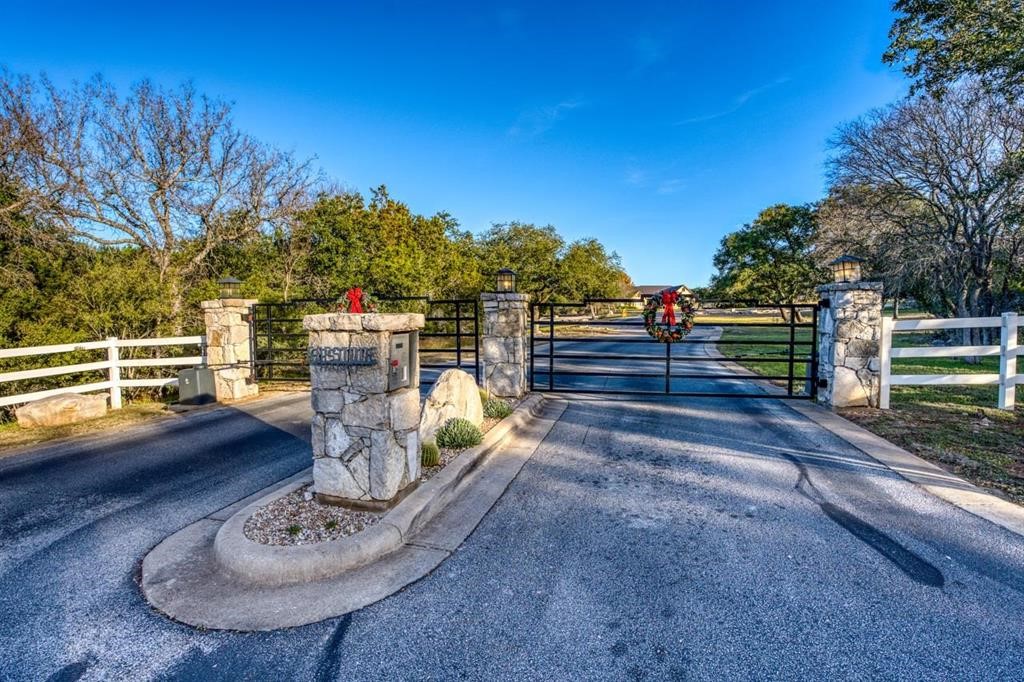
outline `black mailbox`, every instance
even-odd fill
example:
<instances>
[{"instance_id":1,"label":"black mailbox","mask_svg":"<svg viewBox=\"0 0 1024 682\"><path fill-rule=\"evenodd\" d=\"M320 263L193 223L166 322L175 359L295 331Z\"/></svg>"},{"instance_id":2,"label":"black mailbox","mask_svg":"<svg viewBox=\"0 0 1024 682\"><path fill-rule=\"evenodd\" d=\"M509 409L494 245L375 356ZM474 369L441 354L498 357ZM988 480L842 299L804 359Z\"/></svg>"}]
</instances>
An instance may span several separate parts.
<instances>
[{"instance_id":1,"label":"black mailbox","mask_svg":"<svg viewBox=\"0 0 1024 682\"><path fill-rule=\"evenodd\" d=\"M391 391L407 387L418 387L418 380L415 370L418 359L418 332L395 333L391 335L389 359L388 384L388 390Z\"/></svg>"}]
</instances>

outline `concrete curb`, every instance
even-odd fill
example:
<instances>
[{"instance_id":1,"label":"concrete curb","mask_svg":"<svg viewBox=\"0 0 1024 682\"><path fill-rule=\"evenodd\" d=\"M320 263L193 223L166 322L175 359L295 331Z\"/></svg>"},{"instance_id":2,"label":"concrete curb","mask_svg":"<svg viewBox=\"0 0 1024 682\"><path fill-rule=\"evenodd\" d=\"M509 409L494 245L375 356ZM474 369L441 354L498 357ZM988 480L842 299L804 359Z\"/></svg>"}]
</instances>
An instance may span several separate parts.
<instances>
[{"instance_id":1,"label":"concrete curb","mask_svg":"<svg viewBox=\"0 0 1024 682\"><path fill-rule=\"evenodd\" d=\"M272 487L192 524L162 541L143 559L141 588L150 605L174 620L201 628L251 631L263 631L308 624L354 611L388 596L428 574L456 550L511 483L564 411L566 401L532 396L514 414L494 427L480 446L464 453L430 481L424 483L385 517L390 529L386 535L400 537L392 550L382 555L363 555L367 561L359 565L348 559L349 569L323 577L288 583L262 584L241 579L235 572L226 570L215 557L214 544L226 520L248 516L247 511L309 481L308 469Z\"/></svg>"},{"instance_id":2,"label":"concrete curb","mask_svg":"<svg viewBox=\"0 0 1024 682\"><path fill-rule=\"evenodd\" d=\"M219 565L239 578L255 584L276 585L322 579L369 563L399 548L407 538L429 521L449 502L461 483L508 434L511 430L522 426L536 416L541 402L541 396L531 396L520 405L514 413L494 426L485 436L480 445L466 450L434 477L423 483L393 508L377 523L356 534L332 541L300 546L276 546L260 544L249 539L244 532L246 521L261 507L301 487L302 482L284 486L256 500L228 519L218 531L214 544L214 555Z\"/></svg>"},{"instance_id":3,"label":"concrete curb","mask_svg":"<svg viewBox=\"0 0 1024 682\"><path fill-rule=\"evenodd\" d=\"M911 453L819 405L811 404L798 404L794 401L787 401L787 406L816 423L893 471L905 479L923 488L933 495L967 512L978 516L1020 536L1024 536L1024 508L1002 499L943 469Z\"/></svg>"},{"instance_id":4,"label":"concrete curb","mask_svg":"<svg viewBox=\"0 0 1024 682\"><path fill-rule=\"evenodd\" d=\"M794 411L809 419L909 481L942 500L1018 535L1024 536L1024 507L1002 499L949 472L915 455L816 403L787 400L781 402ZM749 375L754 373L733 362L721 361L722 365L741 374ZM770 395L783 392L781 388L765 382L760 388ZM706 351L712 357L723 357L716 347Z\"/></svg>"}]
</instances>

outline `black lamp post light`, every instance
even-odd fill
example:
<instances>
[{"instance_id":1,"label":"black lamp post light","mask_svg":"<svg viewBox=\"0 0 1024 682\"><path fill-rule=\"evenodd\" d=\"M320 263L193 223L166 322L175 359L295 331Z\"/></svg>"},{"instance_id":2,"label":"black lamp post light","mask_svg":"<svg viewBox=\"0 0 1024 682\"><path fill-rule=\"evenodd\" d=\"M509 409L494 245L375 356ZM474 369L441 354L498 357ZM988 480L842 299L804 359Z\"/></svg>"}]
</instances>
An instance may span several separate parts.
<instances>
[{"instance_id":1,"label":"black lamp post light","mask_svg":"<svg viewBox=\"0 0 1024 682\"><path fill-rule=\"evenodd\" d=\"M515 293L516 289L516 273L508 268L501 268L496 274L496 287L495 291L499 293Z\"/></svg>"},{"instance_id":2,"label":"black lamp post light","mask_svg":"<svg viewBox=\"0 0 1024 682\"><path fill-rule=\"evenodd\" d=\"M241 282L239 279L232 277L224 277L217 281L220 288L220 299L235 299L241 297Z\"/></svg>"},{"instance_id":3,"label":"black lamp post light","mask_svg":"<svg viewBox=\"0 0 1024 682\"><path fill-rule=\"evenodd\" d=\"M855 256L844 254L830 263L835 283L852 283L860 281L862 277L862 265L865 261L861 258Z\"/></svg>"}]
</instances>

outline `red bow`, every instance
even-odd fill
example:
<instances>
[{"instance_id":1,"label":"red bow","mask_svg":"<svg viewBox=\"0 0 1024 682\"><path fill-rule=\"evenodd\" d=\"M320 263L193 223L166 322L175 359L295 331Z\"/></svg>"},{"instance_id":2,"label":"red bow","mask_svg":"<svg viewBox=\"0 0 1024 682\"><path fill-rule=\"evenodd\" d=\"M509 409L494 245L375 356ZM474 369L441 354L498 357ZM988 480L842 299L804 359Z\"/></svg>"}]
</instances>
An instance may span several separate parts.
<instances>
[{"instance_id":1,"label":"red bow","mask_svg":"<svg viewBox=\"0 0 1024 682\"><path fill-rule=\"evenodd\" d=\"M678 299L678 292L667 291L661 294L661 301L665 308L661 322L674 327L676 323L675 313L673 305Z\"/></svg>"},{"instance_id":2,"label":"red bow","mask_svg":"<svg viewBox=\"0 0 1024 682\"><path fill-rule=\"evenodd\" d=\"M357 287L353 287L347 291L346 296L349 302L348 313L363 313L362 304L363 292L361 288Z\"/></svg>"}]
</instances>

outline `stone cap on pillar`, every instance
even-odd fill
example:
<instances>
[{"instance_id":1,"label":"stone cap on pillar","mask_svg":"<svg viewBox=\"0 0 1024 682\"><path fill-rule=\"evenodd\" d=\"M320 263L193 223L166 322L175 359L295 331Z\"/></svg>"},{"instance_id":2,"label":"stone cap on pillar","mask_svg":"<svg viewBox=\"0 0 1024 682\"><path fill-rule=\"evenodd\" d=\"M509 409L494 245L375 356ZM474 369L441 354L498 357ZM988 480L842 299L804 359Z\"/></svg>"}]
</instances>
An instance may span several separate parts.
<instances>
[{"instance_id":1,"label":"stone cap on pillar","mask_svg":"<svg viewBox=\"0 0 1024 682\"><path fill-rule=\"evenodd\" d=\"M231 298L229 299L217 299L202 301L200 305L202 309L211 309L231 307L249 307L259 302L257 299L251 299Z\"/></svg>"},{"instance_id":2,"label":"stone cap on pillar","mask_svg":"<svg viewBox=\"0 0 1024 682\"><path fill-rule=\"evenodd\" d=\"M823 293L847 291L875 291L882 292L884 286L882 282L864 281L856 282L842 282L830 283L819 285L816 289L818 293Z\"/></svg>"},{"instance_id":3,"label":"stone cap on pillar","mask_svg":"<svg viewBox=\"0 0 1024 682\"><path fill-rule=\"evenodd\" d=\"M525 293L503 292L482 292L480 295L481 300L490 301L528 302L531 299L530 294Z\"/></svg>"},{"instance_id":4,"label":"stone cap on pillar","mask_svg":"<svg viewBox=\"0 0 1024 682\"><path fill-rule=\"evenodd\" d=\"M348 331L357 332L361 331L376 332L385 331L396 332L414 331L425 327L425 318L424 314L408 313L326 313L304 316L303 323L304 329L308 331Z\"/></svg>"}]
</instances>

